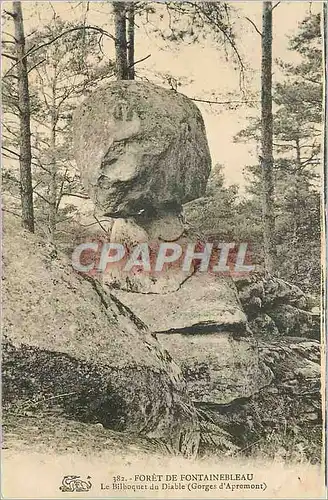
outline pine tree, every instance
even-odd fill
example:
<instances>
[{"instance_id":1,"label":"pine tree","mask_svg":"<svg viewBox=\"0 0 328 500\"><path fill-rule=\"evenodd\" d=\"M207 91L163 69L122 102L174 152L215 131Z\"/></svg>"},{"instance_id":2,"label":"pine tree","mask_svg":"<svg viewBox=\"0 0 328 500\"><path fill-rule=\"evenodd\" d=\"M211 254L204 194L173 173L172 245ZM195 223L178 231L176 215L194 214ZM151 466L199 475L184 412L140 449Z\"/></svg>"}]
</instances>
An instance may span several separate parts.
<instances>
[{"instance_id":1,"label":"pine tree","mask_svg":"<svg viewBox=\"0 0 328 500\"><path fill-rule=\"evenodd\" d=\"M276 254L275 231L274 198L273 163L273 128L272 105L272 1L263 1L262 26L262 33L261 37L262 43L261 86L261 157L262 179L262 206L263 228L263 239L265 263L266 271L272 274L275 269L275 258Z\"/></svg>"},{"instance_id":2,"label":"pine tree","mask_svg":"<svg viewBox=\"0 0 328 500\"><path fill-rule=\"evenodd\" d=\"M83 29L83 26L62 20L59 16L54 15L53 20L37 32L28 37L27 57L27 69L30 73L29 103L31 128L31 149L35 200L34 201L36 219L53 244L56 240L57 224L66 221L77 207L64 203L66 195L84 197L79 181L79 177L72 153L71 121L72 113L78 104L98 83L114 76L114 64L104 56L97 31L92 29ZM14 153L20 140L20 132L15 125L17 114L16 102L11 99L11 82L7 82L4 95L6 146ZM6 175L7 181L15 182L15 171L11 169L10 175Z\"/></svg>"},{"instance_id":3,"label":"pine tree","mask_svg":"<svg viewBox=\"0 0 328 500\"><path fill-rule=\"evenodd\" d=\"M275 187L275 211L277 254L277 273L306 288L319 287L320 277L320 219L319 168L321 161L322 117L322 45L319 14L308 16L301 24L298 34L290 39L290 49L298 52L302 58L300 64L294 65L278 62L284 72L284 80L274 86L273 98L275 109L273 116L273 124L275 160L273 171L273 180ZM259 164L246 167L247 177L250 183L248 193L256 204L260 203L258 194L261 183L261 170ZM251 140L260 141L259 127L261 122L255 118L247 128L239 133L235 140Z\"/></svg>"},{"instance_id":4,"label":"pine tree","mask_svg":"<svg viewBox=\"0 0 328 500\"><path fill-rule=\"evenodd\" d=\"M24 23L21 2L19 1L13 1L12 6L12 12L6 12L12 17L14 25L14 51L15 55L6 54L8 58L14 60L15 62L10 72L10 84L7 80L4 85L5 93L8 92L8 98L10 102L10 107L14 109L19 121L19 134L17 144L19 151L18 157L20 170L19 183L20 189L21 211L22 226L32 232L34 232L34 215L33 198L32 175L31 128L29 83L27 61L25 45ZM11 92L10 88L14 87L15 91Z\"/></svg>"}]
</instances>

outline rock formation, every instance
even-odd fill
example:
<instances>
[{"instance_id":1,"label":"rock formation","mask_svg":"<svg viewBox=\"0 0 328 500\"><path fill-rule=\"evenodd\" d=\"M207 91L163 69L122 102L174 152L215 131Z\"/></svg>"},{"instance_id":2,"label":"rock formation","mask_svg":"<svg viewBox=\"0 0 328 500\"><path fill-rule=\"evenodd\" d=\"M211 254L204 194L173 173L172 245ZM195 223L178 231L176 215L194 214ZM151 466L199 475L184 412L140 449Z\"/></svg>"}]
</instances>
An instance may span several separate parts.
<instances>
[{"instance_id":1,"label":"rock formation","mask_svg":"<svg viewBox=\"0 0 328 500\"><path fill-rule=\"evenodd\" d=\"M123 217L132 216L140 211L150 213L153 221L156 211L165 208L165 213L179 211L182 203L198 198L204 191L211 167L211 161L202 117L197 107L187 98L181 94L161 88L150 83L131 81L122 81L109 84L91 95L74 113L74 131L76 159L81 172L83 182L99 211L110 216Z\"/></svg>"},{"instance_id":2,"label":"rock formation","mask_svg":"<svg viewBox=\"0 0 328 500\"><path fill-rule=\"evenodd\" d=\"M105 292L97 281L77 273L71 267L70 262L61 257L53 258L47 248L33 235L22 230L12 215L4 219L4 266L3 297L6 305L3 316L3 341L2 388L3 404L8 411L22 413L23 409L34 410L44 406L61 409L65 414L82 421L92 423L98 422L114 430L140 434L149 438L161 439L173 449L192 456L197 452L199 437L197 417L194 407L186 394L185 385L180 369L143 323L113 295Z\"/></svg>"},{"instance_id":3,"label":"rock formation","mask_svg":"<svg viewBox=\"0 0 328 500\"><path fill-rule=\"evenodd\" d=\"M299 287L285 282L284 280L272 277L266 278L255 274L245 278L235 279L236 284L241 302L249 320L249 325L253 332L259 334L270 333L280 336L290 336L303 337L320 340L320 311L313 310L313 304L310 297L303 293Z\"/></svg>"},{"instance_id":4,"label":"rock formation","mask_svg":"<svg viewBox=\"0 0 328 500\"><path fill-rule=\"evenodd\" d=\"M85 187L93 200L98 214L117 217L112 230L112 241L123 244L130 248L139 243L147 241L153 245L155 254L158 241L177 241L183 237L184 228L181 222L182 204L200 196L205 189L211 166L211 161L202 117L197 107L185 96L148 83L129 81L111 83L97 91L78 108L74 115L74 138L76 158ZM159 293L176 290L189 274L181 271L176 267L171 273L150 275L129 272L128 277L119 268L106 274L105 279L112 283L118 282L119 287L134 291Z\"/></svg>"},{"instance_id":5,"label":"rock formation","mask_svg":"<svg viewBox=\"0 0 328 500\"><path fill-rule=\"evenodd\" d=\"M126 271L120 265L112 267L101 276L109 295L115 297L144 322L180 365L187 384L189 395L203 417L200 423L202 446L225 450L231 433L234 444L244 447L246 438L251 440L265 429L273 429L283 416L291 421L302 414L302 421L309 425L320 420L320 352L318 324L312 314L301 291L276 279L265 280L256 276L233 278L201 272L196 262L185 272L178 263L158 273L145 272L137 267ZM76 157L84 183L99 213L116 218L110 240L121 244L131 252L137 243L146 243L154 254L161 242L177 242L184 248L194 238L183 225L182 205L203 195L210 170L210 159L203 122L197 107L185 97L175 92L162 89L152 84L131 81L111 83L93 94L75 113L74 128ZM229 433L215 438L220 427ZM311 342L298 338L304 335L312 337Z\"/></svg>"},{"instance_id":6,"label":"rock formation","mask_svg":"<svg viewBox=\"0 0 328 500\"><path fill-rule=\"evenodd\" d=\"M212 422L230 434L233 438L233 443L246 451L253 452L252 445L267 439L274 440L275 435L284 435L290 442L289 450L281 449L285 459L291 458L288 454L297 452L297 446L301 447L304 458L308 460L315 459L321 454L322 432L321 380L321 350L319 341L287 337L280 339L274 339L270 336L264 339L259 337L256 341L260 370L266 377L266 381L263 377L257 379L258 385L257 390L250 395L233 399L228 402L208 402L208 394L205 390L202 395L202 399L195 403L197 408L205 413ZM281 448L281 441L277 440L277 446Z\"/></svg>"}]
</instances>

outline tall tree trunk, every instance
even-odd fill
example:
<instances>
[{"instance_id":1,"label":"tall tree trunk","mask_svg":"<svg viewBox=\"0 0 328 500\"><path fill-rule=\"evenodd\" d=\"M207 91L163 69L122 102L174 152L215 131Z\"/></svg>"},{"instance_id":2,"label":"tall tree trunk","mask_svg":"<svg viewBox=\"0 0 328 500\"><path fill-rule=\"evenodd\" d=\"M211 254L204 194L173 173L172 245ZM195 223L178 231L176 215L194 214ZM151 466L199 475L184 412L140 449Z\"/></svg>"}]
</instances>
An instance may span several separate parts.
<instances>
[{"instance_id":1,"label":"tall tree trunk","mask_svg":"<svg viewBox=\"0 0 328 500\"><path fill-rule=\"evenodd\" d=\"M263 1L262 26L262 59L261 82L261 122L262 126L261 135L262 156L261 161L263 185L263 201L262 206L263 228L265 267L267 272L271 274L275 271L275 258L276 254L275 235L274 196L273 159L273 128L272 105L272 1Z\"/></svg>"},{"instance_id":2,"label":"tall tree trunk","mask_svg":"<svg viewBox=\"0 0 328 500\"><path fill-rule=\"evenodd\" d=\"M55 244L55 239L57 220L57 173L56 150L56 133L57 119L56 96L56 77L55 75L52 87L51 121L50 144L50 174L49 197L49 225L50 239L51 243Z\"/></svg>"},{"instance_id":3,"label":"tall tree trunk","mask_svg":"<svg viewBox=\"0 0 328 500\"><path fill-rule=\"evenodd\" d=\"M295 202L293 228L292 254L293 264L293 272L296 277L298 275L299 265L298 253L296 250L298 249L300 237L300 209L301 197L300 193L301 187L301 171L302 167L301 160L301 152L300 141L298 138L295 140L296 156L296 167L294 180L295 190Z\"/></svg>"},{"instance_id":4,"label":"tall tree trunk","mask_svg":"<svg viewBox=\"0 0 328 500\"><path fill-rule=\"evenodd\" d=\"M134 4L132 1L128 8L128 27L127 31L128 41L128 50L127 54L128 66L128 76L130 80L134 80L135 76L134 62L134 45L135 23L135 19Z\"/></svg>"},{"instance_id":5,"label":"tall tree trunk","mask_svg":"<svg viewBox=\"0 0 328 500\"><path fill-rule=\"evenodd\" d=\"M118 1L120 2L113 2L114 15L115 27L115 39L116 62L117 80L125 80L129 78L128 72L127 51L126 26L126 6L125 2Z\"/></svg>"},{"instance_id":6,"label":"tall tree trunk","mask_svg":"<svg viewBox=\"0 0 328 500\"><path fill-rule=\"evenodd\" d=\"M19 161L20 167L20 182L21 196L22 218L22 226L32 232L34 232L33 188L32 183L31 163L32 159L31 148L30 113L30 103L28 77L25 49L25 45L24 28L21 3L20 1L13 1L13 15L15 35L15 45L17 61L18 99L20 127L20 157Z\"/></svg>"}]
</instances>

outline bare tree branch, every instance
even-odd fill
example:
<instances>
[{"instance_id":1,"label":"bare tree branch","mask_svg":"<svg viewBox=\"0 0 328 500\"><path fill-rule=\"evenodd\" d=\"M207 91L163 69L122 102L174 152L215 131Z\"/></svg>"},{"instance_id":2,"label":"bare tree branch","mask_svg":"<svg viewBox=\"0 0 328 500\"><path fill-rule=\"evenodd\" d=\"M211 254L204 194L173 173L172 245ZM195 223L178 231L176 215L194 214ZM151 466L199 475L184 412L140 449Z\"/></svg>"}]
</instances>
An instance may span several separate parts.
<instances>
[{"instance_id":1,"label":"bare tree branch","mask_svg":"<svg viewBox=\"0 0 328 500\"><path fill-rule=\"evenodd\" d=\"M42 184L43 181L41 179L39 182L38 181L34 187L33 185L33 191L41 184Z\"/></svg>"},{"instance_id":2,"label":"bare tree branch","mask_svg":"<svg viewBox=\"0 0 328 500\"><path fill-rule=\"evenodd\" d=\"M80 30L89 29L94 30L100 33L104 36L106 36L114 41L116 40L116 38L105 30L101 28L93 26L87 26L81 25L83 26L79 26L71 28L67 30L66 30L47 42L44 43L36 47L32 47L26 54L25 57L27 57L33 53L34 53L42 48L43 48L50 45L62 37L72 32Z\"/></svg>"},{"instance_id":3,"label":"bare tree branch","mask_svg":"<svg viewBox=\"0 0 328 500\"><path fill-rule=\"evenodd\" d=\"M151 54L149 54L143 58L136 61L131 65L127 68L129 69L133 67L137 64L144 61L150 57L151 57Z\"/></svg>"},{"instance_id":4,"label":"bare tree branch","mask_svg":"<svg viewBox=\"0 0 328 500\"><path fill-rule=\"evenodd\" d=\"M46 198L42 195L36 191L33 192L38 196L44 201L48 204L51 205L51 202Z\"/></svg>"},{"instance_id":5,"label":"bare tree branch","mask_svg":"<svg viewBox=\"0 0 328 500\"><path fill-rule=\"evenodd\" d=\"M98 225L103 222L108 222L108 219L103 220L99 221L97 218L96 222L91 223L89 224L85 224L79 223L78 222L79 226L84 227L88 227L92 226L96 224L98 224Z\"/></svg>"},{"instance_id":6,"label":"bare tree branch","mask_svg":"<svg viewBox=\"0 0 328 500\"><path fill-rule=\"evenodd\" d=\"M190 2L185 2L191 5L193 5L197 12L201 15L205 16L209 22L209 23L214 25L228 42L234 53L237 59L240 69L240 85L242 85L244 78L245 65L241 57L234 40L229 32L212 19L210 15L206 11L201 8L201 4Z\"/></svg>"},{"instance_id":7,"label":"bare tree branch","mask_svg":"<svg viewBox=\"0 0 328 500\"><path fill-rule=\"evenodd\" d=\"M2 208L3 211L11 214L20 218L22 217L20 216L22 215L18 214L17 213L5 208Z\"/></svg>"},{"instance_id":8,"label":"bare tree branch","mask_svg":"<svg viewBox=\"0 0 328 500\"><path fill-rule=\"evenodd\" d=\"M16 156L18 160L20 157L20 155L16 152L2 145L2 149Z\"/></svg>"},{"instance_id":9,"label":"bare tree branch","mask_svg":"<svg viewBox=\"0 0 328 500\"><path fill-rule=\"evenodd\" d=\"M272 7L272 11L282 2L280 1L279 1Z\"/></svg>"},{"instance_id":10,"label":"bare tree branch","mask_svg":"<svg viewBox=\"0 0 328 500\"><path fill-rule=\"evenodd\" d=\"M18 158L11 156L5 153L2 153L2 156L6 158L14 160L18 160Z\"/></svg>"},{"instance_id":11,"label":"bare tree branch","mask_svg":"<svg viewBox=\"0 0 328 500\"><path fill-rule=\"evenodd\" d=\"M80 194L72 193L67 193L63 192L62 194L62 198L64 196L70 196L79 198L84 199L90 199L89 196Z\"/></svg>"},{"instance_id":12,"label":"bare tree branch","mask_svg":"<svg viewBox=\"0 0 328 500\"><path fill-rule=\"evenodd\" d=\"M38 67L40 65L46 61L46 59L42 59L42 60L38 62L28 70L28 74L29 73L34 69Z\"/></svg>"},{"instance_id":13,"label":"bare tree branch","mask_svg":"<svg viewBox=\"0 0 328 500\"><path fill-rule=\"evenodd\" d=\"M5 35L10 37L14 39L14 44L16 40L13 34L9 33L10 32L3 31L2 33Z\"/></svg>"},{"instance_id":14,"label":"bare tree branch","mask_svg":"<svg viewBox=\"0 0 328 500\"><path fill-rule=\"evenodd\" d=\"M62 37L72 32L80 30L84 30L89 29L98 32L114 41L116 41L115 37L105 30L101 28L93 26L85 26L81 25L83 26L78 26L64 31L52 39L38 46L34 46L28 51L26 53L23 59L31 55L45 47L50 45ZM18 61L3 75L3 79L8 76L11 76L10 73L16 66L20 61Z\"/></svg>"},{"instance_id":15,"label":"bare tree branch","mask_svg":"<svg viewBox=\"0 0 328 500\"><path fill-rule=\"evenodd\" d=\"M242 100L222 101L209 100L196 98L188 97L192 100L196 102L199 102L209 104L229 105L230 104L243 104L254 103L258 103L261 101L256 100L248 101Z\"/></svg>"},{"instance_id":16,"label":"bare tree branch","mask_svg":"<svg viewBox=\"0 0 328 500\"><path fill-rule=\"evenodd\" d=\"M258 28L256 25L250 18L246 17L245 18L248 22L249 20L249 22L254 28L257 33L262 37L262 33Z\"/></svg>"},{"instance_id":17,"label":"bare tree branch","mask_svg":"<svg viewBox=\"0 0 328 500\"><path fill-rule=\"evenodd\" d=\"M15 57L5 53L2 53L2 56L9 59L13 60L17 62L17 57Z\"/></svg>"},{"instance_id":18,"label":"bare tree branch","mask_svg":"<svg viewBox=\"0 0 328 500\"><path fill-rule=\"evenodd\" d=\"M63 191L65 182L67 178L67 169L66 169L64 174L63 177L60 188L57 201L56 204L56 215L58 212L60 203L63 196Z\"/></svg>"},{"instance_id":19,"label":"bare tree branch","mask_svg":"<svg viewBox=\"0 0 328 500\"><path fill-rule=\"evenodd\" d=\"M4 13L12 17L13 18L17 17L16 16L16 14L12 12L8 11L4 9Z\"/></svg>"},{"instance_id":20,"label":"bare tree branch","mask_svg":"<svg viewBox=\"0 0 328 500\"><path fill-rule=\"evenodd\" d=\"M93 215L96 220L96 221L103 231L107 234L109 234L109 231L106 230L101 223L102 222L104 221L99 221L99 219L95 216L97 215ZM105 222L107 222L106 220Z\"/></svg>"},{"instance_id":21,"label":"bare tree branch","mask_svg":"<svg viewBox=\"0 0 328 500\"><path fill-rule=\"evenodd\" d=\"M46 172L50 175L51 174L50 170L49 170L41 164L40 160L39 159L38 163L34 162L32 162L32 164L40 168L42 168L40 169Z\"/></svg>"},{"instance_id":22,"label":"bare tree branch","mask_svg":"<svg viewBox=\"0 0 328 500\"><path fill-rule=\"evenodd\" d=\"M19 131L18 128L17 124L15 122L15 126L17 127L15 131L12 130L10 126L3 122L2 125L8 132L9 133L13 135L17 135Z\"/></svg>"}]
</instances>

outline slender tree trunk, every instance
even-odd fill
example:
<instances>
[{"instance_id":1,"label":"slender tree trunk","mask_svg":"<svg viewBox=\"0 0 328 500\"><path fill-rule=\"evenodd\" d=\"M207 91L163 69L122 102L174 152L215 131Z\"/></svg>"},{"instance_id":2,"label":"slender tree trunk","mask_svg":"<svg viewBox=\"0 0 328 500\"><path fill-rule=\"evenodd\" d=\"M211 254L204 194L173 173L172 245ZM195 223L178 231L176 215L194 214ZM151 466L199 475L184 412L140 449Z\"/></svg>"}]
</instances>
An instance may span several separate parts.
<instances>
[{"instance_id":1,"label":"slender tree trunk","mask_svg":"<svg viewBox=\"0 0 328 500\"><path fill-rule=\"evenodd\" d=\"M20 182L21 196L22 218L22 226L32 232L34 232L33 188L32 183L31 163L32 159L31 148L30 113L30 103L27 64L25 54L25 42L22 10L20 1L13 1L13 15L15 35L15 45L17 61L18 95L19 116L20 124L20 157L19 161L20 167Z\"/></svg>"},{"instance_id":2,"label":"slender tree trunk","mask_svg":"<svg viewBox=\"0 0 328 500\"><path fill-rule=\"evenodd\" d=\"M125 2L113 2L114 13L115 29L115 38L116 62L117 80L124 80L129 79L128 69L127 52L126 25L126 6Z\"/></svg>"},{"instance_id":3,"label":"slender tree trunk","mask_svg":"<svg viewBox=\"0 0 328 500\"><path fill-rule=\"evenodd\" d=\"M297 276L299 268L297 254L297 249L299 245L300 221L300 209L301 195L300 197L301 171L302 167L301 162L301 151L299 138L295 140L296 154L296 168L294 181L295 183L295 207L293 217L294 217L293 226L293 243L292 247L293 271L295 276Z\"/></svg>"},{"instance_id":4,"label":"slender tree trunk","mask_svg":"<svg viewBox=\"0 0 328 500\"><path fill-rule=\"evenodd\" d=\"M49 208L49 225L50 239L53 244L55 243L55 238L57 219L57 173L56 150L56 133L57 119L56 96L56 77L54 80L52 87L51 121L50 144L50 171L49 200L50 203Z\"/></svg>"},{"instance_id":5,"label":"slender tree trunk","mask_svg":"<svg viewBox=\"0 0 328 500\"><path fill-rule=\"evenodd\" d=\"M132 1L128 8L128 27L127 31L128 39L128 50L127 54L128 64L128 76L130 80L134 80L135 76L134 62L134 48L135 20L134 5Z\"/></svg>"},{"instance_id":6,"label":"slender tree trunk","mask_svg":"<svg viewBox=\"0 0 328 500\"><path fill-rule=\"evenodd\" d=\"M265 267L267 272L271 274L275 271L275 258L276 254L275 235L274 196L273 155L273 128L272 105L272 1L263 1L262 28L262 60L261 83L261 119L262 127L261 134L262 156L261 161L263 185L263 202L262 206L264 247Z\"/></svg>"}]
</instances>

